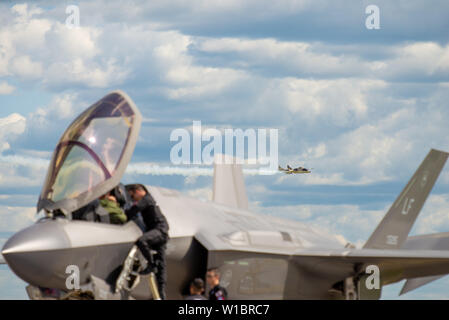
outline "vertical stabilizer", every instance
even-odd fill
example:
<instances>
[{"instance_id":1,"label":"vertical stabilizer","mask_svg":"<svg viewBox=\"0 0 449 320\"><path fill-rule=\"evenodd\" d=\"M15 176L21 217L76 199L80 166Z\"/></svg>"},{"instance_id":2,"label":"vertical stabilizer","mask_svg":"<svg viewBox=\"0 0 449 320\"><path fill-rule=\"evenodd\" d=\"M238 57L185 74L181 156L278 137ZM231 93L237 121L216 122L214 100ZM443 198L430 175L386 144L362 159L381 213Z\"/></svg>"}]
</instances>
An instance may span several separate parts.
<instances>
[{"instance_id":1,"label":"vertical stabilizer","mask_svg":"<svg viewBox=\"0 0 449 320\"><path fill-rule=\"evenodd\" d=\"M248 200L245 187L242 169L241 165L237 164L234 157L232 160L232 164L226 164L224 159L228 156L222 155L218 155L222 160L218 164L216 160L214 165L213 188L213 193L212 200L218 203L237 208L244 209L248 209Z\"/></svg>"},{"instance_id":2,"label":"vertical stabilizer","mask_svg":"<svg viewBox=\"0 0 449 320\"><path fill-rule=\"evenodd\" d=\"M428 154L420 166L377 227L364 246L364 248L381 249L399 249L405 241L415 221L425 202L437 179L448 157L448 153L432 149Z\"/></svg>"}]
</instances>

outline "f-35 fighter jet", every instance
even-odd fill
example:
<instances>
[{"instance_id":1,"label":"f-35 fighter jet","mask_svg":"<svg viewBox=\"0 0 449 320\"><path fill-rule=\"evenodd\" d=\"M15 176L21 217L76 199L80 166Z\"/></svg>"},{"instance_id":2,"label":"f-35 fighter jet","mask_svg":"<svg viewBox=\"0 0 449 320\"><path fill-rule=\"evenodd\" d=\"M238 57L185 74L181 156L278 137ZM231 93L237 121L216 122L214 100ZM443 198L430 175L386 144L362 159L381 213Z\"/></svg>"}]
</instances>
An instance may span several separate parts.
<instances>
[{"instance_id":1,"label":"f-35 fighter jet","mask_svg":"<svg viewBox=\"0 0 449 320\"><path fill-rule=\"evenodd\" d=\"M208 268L215 267L221 271L221 285L227 289L229 299L376 299L380 297L382 287L406 279L402 294L449 273L449 233L431 234L409 237L409 233L448 157L446 152L431 150L411 179L362 248L355 248L337 236L300 222L250 212L241 167L236 164L216 164L214 169L212 201L206 202L183 195L177 191L155 186L146 186L170 224L167 253L167 298L182 299L192 279L204 276ZM108 224L92 202L119 185L120 181L133 152L141 123L140 112L128 96L119 90L109 94L82 113L67 129L56 146L37 206L37 211L43 211L45 216L34 224L14 234L5 244L2 250L2 256L13 272L28 284L27 291L31 299L61 298L76 292L78 296L99 299L152 299L148 278L136 272L133 262L140 259L133 246L142 233L138 221L132 220L123 225ZM122 265L130 270L129 277L121 277ZM73 286L79 280L79 289Z\"/></svg>"}]
</instances>

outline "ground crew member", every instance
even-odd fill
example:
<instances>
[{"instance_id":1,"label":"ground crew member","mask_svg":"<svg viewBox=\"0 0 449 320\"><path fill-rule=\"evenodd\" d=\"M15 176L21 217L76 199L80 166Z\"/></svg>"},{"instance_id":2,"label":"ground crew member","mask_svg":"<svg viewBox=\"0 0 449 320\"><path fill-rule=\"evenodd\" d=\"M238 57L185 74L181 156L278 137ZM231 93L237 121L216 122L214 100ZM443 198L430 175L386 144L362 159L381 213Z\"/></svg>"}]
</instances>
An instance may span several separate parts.
<instances>
[{"instance_id":1,"label":"ground crew member","mask_svg":"<svg viewBox=\"0 0 449 320\"><path fill-rule=\"evenodd\" d=\"M220 285L220 274L217 268L211 268L207 270L206 276L206 280L210 288L212 288L209 293L209 300L227 300L227 292L225 288L221 286Z\"/></svg>"},{"instance_id":2,"label":"ground crew member","mask_svg":"<svg viewBox=\"0 0 449 320\"><path fill-rule=\"evenodd\" d=\"M100 199L100 204L109 214L110 223L113 224L123 224L127 221L127 217L125 213L120 207L115 197L109 194L103 195Z\"/></svg>"},{"instance_id":3,"label":"ground crew member","mask_svg":"<svg viewBox=\"0 0 449 320\"><path fill-rule=\"evenodd\" d=\"M157 205L155 201L143 185L137 184L126 186L127 191L135 203L131 208L125 211L128 219L132 219L140 211L147 231L140 237L136 243L143 255L148 260L148 266L141 274L149 274L155 265L157 269L156 278L161 299L165 299L166 269L165 256L166 244L168 240L168 231L169 227L166 219ZM158 254L152 257L151 250L156 250ZM153 258L154 266L150 265Z\"/></svg>"},{"instance_id":4,"label":"ground crew member","mask_svg":"<svg viewBox=\"0 0 449 320\"><path fill-rule=\"evenodd\" d=\"M185 298L185 300L208 300L202 295L204 291L204 281L200 278L196 278L191 282L190 286L189 291L190 289L190 295Z\"/></svg>"}]
</instances>

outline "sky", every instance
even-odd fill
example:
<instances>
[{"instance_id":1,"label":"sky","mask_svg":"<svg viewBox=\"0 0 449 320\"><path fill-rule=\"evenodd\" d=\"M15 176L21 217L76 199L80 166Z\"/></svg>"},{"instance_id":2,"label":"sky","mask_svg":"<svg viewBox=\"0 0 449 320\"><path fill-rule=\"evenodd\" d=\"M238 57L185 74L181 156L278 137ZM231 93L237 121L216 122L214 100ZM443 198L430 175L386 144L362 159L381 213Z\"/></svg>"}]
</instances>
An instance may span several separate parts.
<instances>
[{"instance_id":1,"label":"sky","mask_svg":"<svg viewBox=\"0 0 449 320\"><path fill-rule=\"evenodd\" d=\"M198 174L187 165L180 171L172 170L170 133L177 128L191 129L192 121L201 121L204 128L279 129L279 164L312 167L312 174L299 176L273 175L245 175L250 208L256 212L302 221L340 235L360 248L431 148L449 151L449 3L443 0L427 1L354 1L288 0L280 1L128 0L124 1L1 1L0 10L0 246L15 232L33 223L37 219L35 207L53 149L64 130L79 113L112 90L122 89L135 101L144 119L135 151L123 183L135 182L175 189L203 199L211 199L212 176ZM449 231L449 170L445 167L412 230L411 235ZM383 299L448 299L449 278L445 277L398 298L403 282L384 287ZM5 266L0 266L0 299L26 299L25 284ZM368 29L366 7L376 5L379 9L379 29ZM73 4L79 9L79 27L69 28L73 11L66 11Z\"/></svg>"}]
</instances>

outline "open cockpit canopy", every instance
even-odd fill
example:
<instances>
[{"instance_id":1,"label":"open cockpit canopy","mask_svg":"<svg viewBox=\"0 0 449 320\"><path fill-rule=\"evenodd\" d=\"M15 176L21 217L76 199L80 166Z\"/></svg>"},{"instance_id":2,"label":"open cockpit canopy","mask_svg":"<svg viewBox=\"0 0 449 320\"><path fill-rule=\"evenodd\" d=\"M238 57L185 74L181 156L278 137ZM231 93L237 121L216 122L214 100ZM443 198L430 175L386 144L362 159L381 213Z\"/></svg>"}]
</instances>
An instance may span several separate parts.
<instances>
[{"instance_id":1,"label":"open cockpit canopy","mask_svg":"<svg viewBox=\"0 0 449 320\"><path fill-rule=\"evenodd\" d=\"M114 91L103 98L90 107L79 116L75 120L66 130L60 139L54 151L37 207L38 212L42 209L49 211L58 209L65 213L70 213L80 208L99 197L118 185L134 150L141 124L141 116L139 111L132 101L124 92Z\"/></svg>"}]
</instances>

